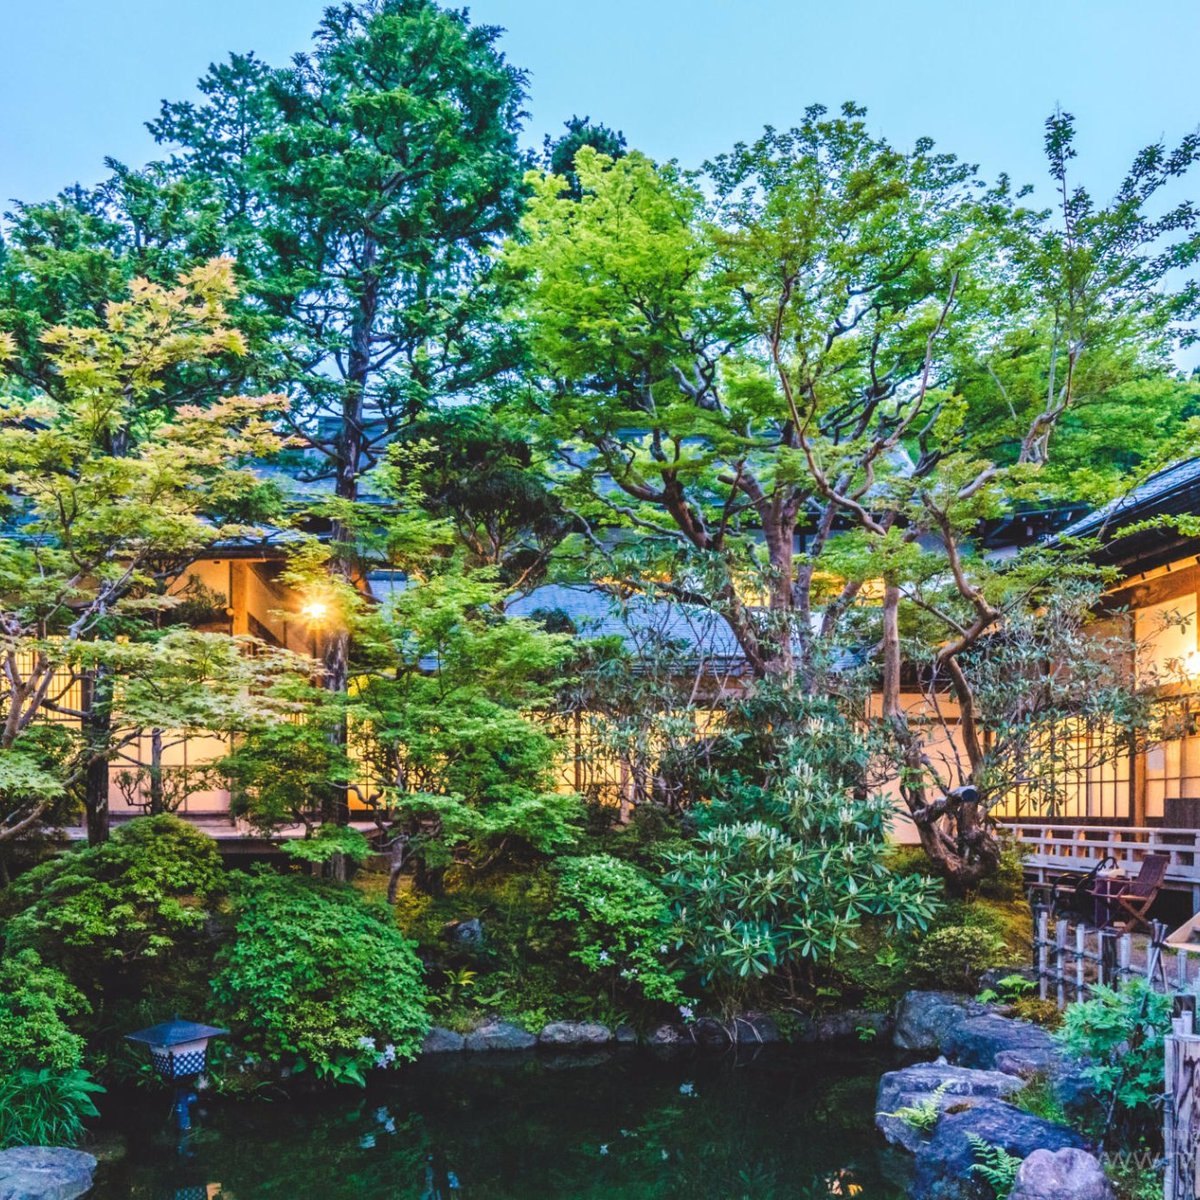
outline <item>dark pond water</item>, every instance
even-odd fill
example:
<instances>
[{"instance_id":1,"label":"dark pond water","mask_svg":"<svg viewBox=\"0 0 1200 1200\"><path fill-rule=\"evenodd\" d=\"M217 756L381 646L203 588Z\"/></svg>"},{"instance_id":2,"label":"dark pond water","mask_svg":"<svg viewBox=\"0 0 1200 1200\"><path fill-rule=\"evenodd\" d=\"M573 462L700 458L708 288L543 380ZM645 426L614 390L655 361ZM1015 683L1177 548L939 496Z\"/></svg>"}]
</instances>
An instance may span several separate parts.
<instances>
[{"instance_id":1,"label":"dark pond water","mask_svg":"<svg viewBox=\"0 0 1200 1200\"><path fill-rule=\"evenodd\" d=\"M531 1057L502 1063L494 1056L469 1056L404 1070L388 1085L320 1100L202 1104L184 1153L178 1152L165 1097L143 1098L119 1119L130 1153L103 1178L93 1200L384 1200L647 1200L793 1200L854 1196L864 1200L900 1200L904 1192L873 1132L874 1093L883 1062L764 1048L747 1056L657 1058L646 1052L628 1051L596 1061Z\"/></svg>"}]
</instances>

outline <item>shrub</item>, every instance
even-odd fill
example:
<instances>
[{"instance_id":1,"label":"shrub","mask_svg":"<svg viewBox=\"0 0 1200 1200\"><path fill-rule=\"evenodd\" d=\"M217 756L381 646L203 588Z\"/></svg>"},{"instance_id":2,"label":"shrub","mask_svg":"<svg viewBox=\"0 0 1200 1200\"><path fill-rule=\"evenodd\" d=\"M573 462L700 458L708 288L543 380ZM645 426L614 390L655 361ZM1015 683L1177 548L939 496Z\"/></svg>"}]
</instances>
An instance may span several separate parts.
<instances>
[{"instance_id":1,"label":"shrub","mask_svg":"<svg viewBox=\"0 0 1200 1200\"><path fill-rule=\"evenodd\" d=\"M931 932L921 940L914 957L914 967L924 983L936 987L967 992L975 991L980 975L989 968L1001 965L1005 957L1005 947L1002 937L980 926L950 925Z\"/></svg>"},{"instance_id":2,"label":"shrub","mask_svg":"<svg viewBox=\"0 0 1200 1200\"><path fill-rule=\"evenodd\" d=\"M151 964L157 977L170 974L169 960L191 959L224 888L224 874L214 841L171 814L137 818L116 831L106 844L68 853L39 865L15 881L8 890L5 907L17 910L7 925L5 937L10 951L34 947L46 961L59 965L84 992L116 990L136 995Z\"/></svg>"},{"instance_id":3,"label":"shrub","mask_svg":"<svg viewBox=\"0 0 1200 1200\"><path fill-rule=\"evenodd\" d=\"M608 981L611 993L630 992L649 999L678 1005L684 998L678 988L683 972L672 965L670 954L671 917L667 898L661 889L640 868L604 853L563 860L559 881L558 902L550 918L566 924L575 945L569 955Z\"/></svg>"},{"instance_id":4,"label":"shrub","mask_svg":"<svg viewBox=\"0 0 1200 1200\"><path fill-rule=\"evenodd\" d=\"M45 965L33 950L25 950L0 961L0 1077L7 1077L22 1067L43 1067L58 1071L68 1071L81 1067L84 1047L84 1039L71 1029L69 1022L90 1012L90 1004L59 970Z\"/></svg>"},{"instance_id":5,"label":"shrub","mask_svg":"<svg viewBox=\"0 0 1200 1200\"><path fill-rule=\"evenodd\" d=\"M0 1149L23 1145L75 1145L82 1137L84 1120L99 1116L92 1097L104 1091L84 1069L61 1071L45 1067L40 1069L23 1068L0 1077Z\"/></svg>"},{"instance_id":6,"label":"shrub","mask_svg":"<svg viewBox=\"0 0 1200 1200\"><path fill-rule=\"evenodd\" d=\"M421 979L421 968L412 944L395 927L388 909L365 900L351 888L296 876L282 876L261 872L239 881L232 893L234 924L232 941L221 950L212 991L250 1050L293 1070L311 1069L320 1079L363 1084L366 1070L414 1058L428 1026L427 998Z\"/></svg>"},{"instance_id":7,"label":"shrub","mask_svg":"<svg viewBox=\"0 0 1200 1200\"><path fill-rule=\"evenodd\" d=\"M705 982L737 993L749 982L775 976L792 991L807 967L832 965L839 951L853 945L855 932L865 917L877 918L889 932L924 929L936 909L937 884L921 875L897 876L888 869L887 830L893 807L883 796L857 800L830 769L818 768L793 747L779 777L765 789L747 788L744 809L762 816L704 829L690 848L667 856L673 869L668 876L679 917ZM820 745L819 729L810 739Z\"/></svg>"},{"instance_id":8,"label":"shrub","mask_svg":"<svg viewBox=\"0 0 1200 1200\"><path fill-rule=\"evenodd\" d=\"M1164 1037L1170 1029L1172 999L1149 988L1144 981L1134 980L1117 989L1096 985L1089 1000L1071 1004L1064 1011L1062 1027L1056 1035L1069 1054L1083 1061L1081 1070L1099 1107L1097 1132L1100 1137L1119 1136L1121 1146L1133 1145L1141 1132L1153 1132L1162 1095L1164 1074Z\"/></svg>"}]
</instances>

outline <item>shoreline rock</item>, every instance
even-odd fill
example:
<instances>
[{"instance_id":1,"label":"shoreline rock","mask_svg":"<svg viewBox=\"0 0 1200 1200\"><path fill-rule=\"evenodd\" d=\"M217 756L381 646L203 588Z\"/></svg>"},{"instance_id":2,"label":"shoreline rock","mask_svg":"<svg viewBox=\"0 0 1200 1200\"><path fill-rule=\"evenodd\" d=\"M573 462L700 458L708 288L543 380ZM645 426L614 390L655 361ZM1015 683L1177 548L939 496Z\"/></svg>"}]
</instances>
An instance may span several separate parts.
<instances>
[{"instance_id":1,"label":"shoreline rock","mask_svg":"<svg viewBox=\"0 0 1200 1200\"><path fill-rule=\"evenodd\" d=\"M98 1160L92 1155L78 1150L60 1147L26 1146L0 1151L0 1200L74 1200L91 1189Z\"/></svg>"},{"instance_id":2,"label":"shoreline rock","mask_svg":"<svg viewBox=\"0 0 1200 1200\"><path fill-rule=\"evenodd\" d=\"M1020 1079L995 1071L984 1071L951 1065L942 1058L935 1062L921 1063L883 1074L877 1091L875 1125L888 1142L915 1154L925 1143L930 1133L915 1126L896 1113L903 1109L933 1102L939 1114L968 1097L982 1097L1006 1100L1019 1092L1024 1085Z\"/></svg>"}]
</instances>

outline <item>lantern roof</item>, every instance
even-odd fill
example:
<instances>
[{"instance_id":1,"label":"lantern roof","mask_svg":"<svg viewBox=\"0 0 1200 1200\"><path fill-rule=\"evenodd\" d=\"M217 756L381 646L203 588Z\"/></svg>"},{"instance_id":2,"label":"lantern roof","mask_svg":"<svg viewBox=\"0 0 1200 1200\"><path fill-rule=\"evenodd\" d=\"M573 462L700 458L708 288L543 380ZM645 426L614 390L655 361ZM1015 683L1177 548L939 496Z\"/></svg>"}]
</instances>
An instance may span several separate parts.
<instances>
[{"instance_id":1,"label":"lantern roof","mask_svg":"<svg viewBox=\"0 0 1200 1200\"><path fill-rule=\"evenodd\" d=\"M227 1034L228 1029L182 1020L177 1017L171 1021L163 1023L126 1035L126 1040L144 1043L153 1046L169 1048L173 1046Z\"/></svg>"}]
</instances>

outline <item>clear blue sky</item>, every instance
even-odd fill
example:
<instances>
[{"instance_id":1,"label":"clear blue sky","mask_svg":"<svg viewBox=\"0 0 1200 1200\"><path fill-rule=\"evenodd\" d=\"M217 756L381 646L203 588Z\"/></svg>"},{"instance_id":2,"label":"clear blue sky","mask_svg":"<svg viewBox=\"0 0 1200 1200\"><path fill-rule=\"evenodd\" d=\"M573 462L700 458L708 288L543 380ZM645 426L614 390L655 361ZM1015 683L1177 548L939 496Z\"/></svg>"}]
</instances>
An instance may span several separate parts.
<instances>
[{"instance_id":1,"label":"clear blue sky","mask_svg":"<svg viewBox=\"0 0 1200 1200\"><path fill-rule=\"evenodd\" d=\"M475 0L474 18L506 27L503 45L512 61L531 72L531 143L576 111L622 129L633 146L692 165L771 124L787 126L814 100L833 106L848 98L868 105L873 126L901 144L928 133L944 148L979 162L988 175L1007 169L1016 179L1041 182L1041 121L1059 103L1081 121L1081 168L1096 189L1107 194L1138 147L1162 135L1174 139L1200 123L1200 93L1196 86L1200 6L1195 0L867 0L838 4L833 0ZM101 178L105 154L137 165L155 153L141 122L155 114L160 99L188 97L207 64L233 50L253 50L274 63L305 45L324 5L318 0L1 0L5 68L0 72L0 201L46 198L67 183Z\"/></svg>"}]
</instances>

